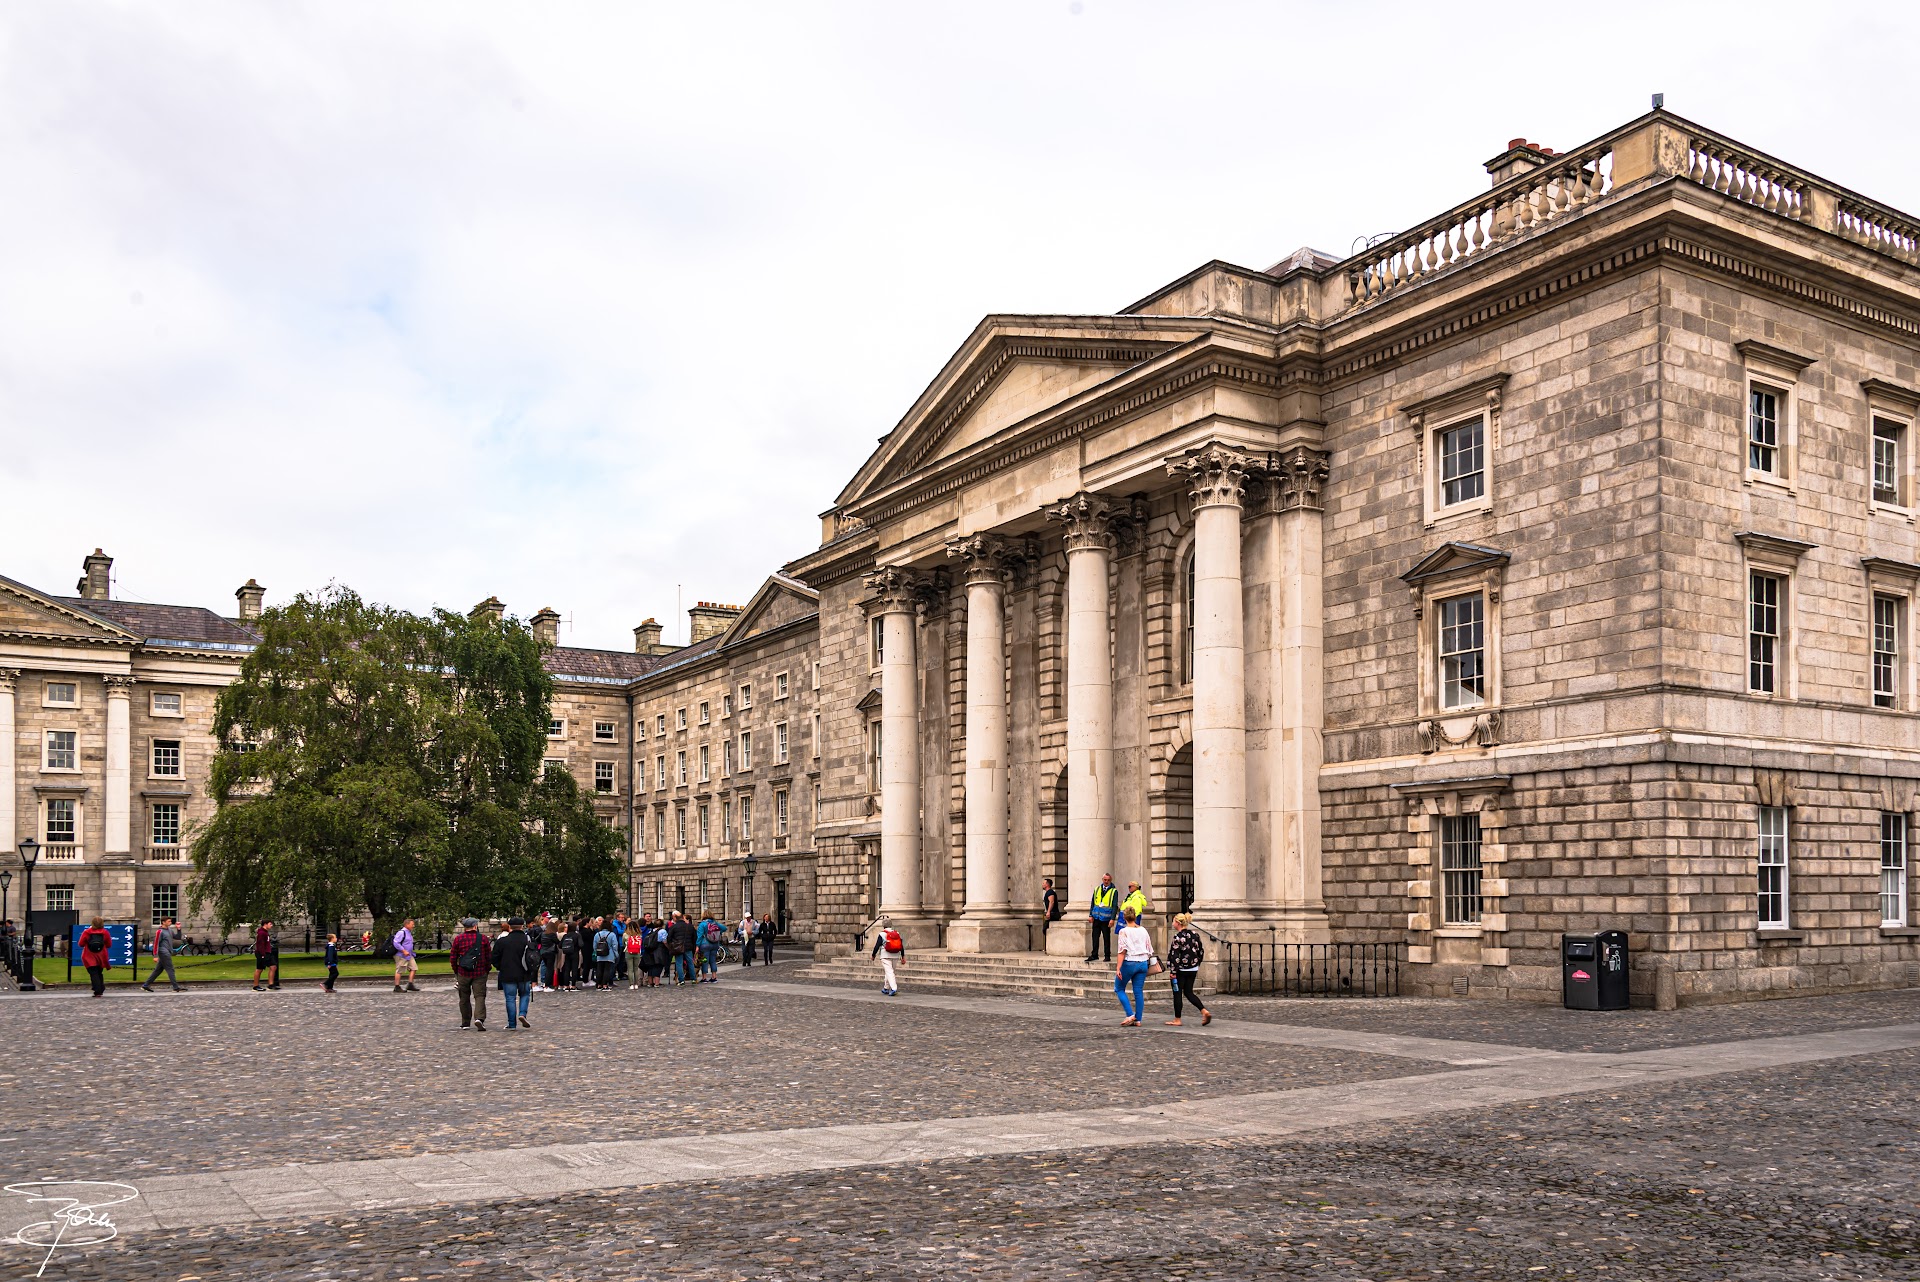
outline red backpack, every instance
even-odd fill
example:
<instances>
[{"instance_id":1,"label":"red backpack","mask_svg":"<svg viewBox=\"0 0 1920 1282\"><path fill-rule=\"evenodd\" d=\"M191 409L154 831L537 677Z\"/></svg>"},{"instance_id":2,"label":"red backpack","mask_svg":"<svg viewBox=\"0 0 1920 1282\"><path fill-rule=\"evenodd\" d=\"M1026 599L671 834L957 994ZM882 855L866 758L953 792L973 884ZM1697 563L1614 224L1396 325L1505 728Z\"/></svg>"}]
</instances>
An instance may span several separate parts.
<instances>
[{"instance_id":1,"label":"red backpack","mask_svg":"<svg viewBox=\"0 0 1920 1282\"><path fill-rule=\"evenodd\" d=\"M904 951L903 937L895 930L890 928L884 932L884 950L889 953L900 953Z\"/></svg>"}]
</instances>

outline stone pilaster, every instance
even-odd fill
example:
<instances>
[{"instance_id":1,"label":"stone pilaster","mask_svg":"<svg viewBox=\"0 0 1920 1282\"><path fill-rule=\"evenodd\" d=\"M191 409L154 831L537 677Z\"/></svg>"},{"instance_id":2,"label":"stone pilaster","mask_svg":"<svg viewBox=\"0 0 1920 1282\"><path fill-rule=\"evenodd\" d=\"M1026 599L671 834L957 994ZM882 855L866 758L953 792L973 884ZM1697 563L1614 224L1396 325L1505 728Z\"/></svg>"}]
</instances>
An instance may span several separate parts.
<instances>
[{"instance_id":1,"label":"stone pilaster","mask_svg":"<svg viewBox=\"0 0 1920 1282\"><path fill-rule=\"evenodd\" d=\"M135 680L130 676L109 676L105 678L106 696L106 747L104 781L104 858L111 861L126 861L132 858L131 835L131 733L130 702Z\"/></svg>"},{"instance_id":2,"label":"stone pilaster","mask_svg":"<svg viewBox=\"0 0 1920 1282\"><path fill-rule=\"evenodd\" d=\"M18 669L0 668L0 854L16 850L18 817L17 813L18 787L16 772L16 688L19 675Z\"/></svg>"},{"instance_id":3,"label":"stone pilaster","mask_svg":"<svg viewBox=\"0 0 1920 1282\"><path fill-rule=\"evenodd\" d=\"M1083 955L1091 940L1085 906L1103 874L1112 871L1115 804L1114 789L1113 674L1111 650L1110 565L1115 543L1113 504L1097 495L1082 493L1046 511L1067 526L1067 788L1068 838L1067 885L1062 889L1065 917L1047 932L1047 951L1054 955Z\"/></svg>"}]
</instances>

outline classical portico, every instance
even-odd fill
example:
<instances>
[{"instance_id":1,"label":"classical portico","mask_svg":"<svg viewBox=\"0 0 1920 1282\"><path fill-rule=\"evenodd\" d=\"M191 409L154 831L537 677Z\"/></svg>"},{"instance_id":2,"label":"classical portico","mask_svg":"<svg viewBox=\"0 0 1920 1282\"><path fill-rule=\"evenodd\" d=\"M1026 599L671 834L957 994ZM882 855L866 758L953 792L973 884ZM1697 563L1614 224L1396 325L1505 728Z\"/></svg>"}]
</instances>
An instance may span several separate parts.
<instances>
[{"instance_id":1,"label":"classical portico","mask_svg":"<svg viewBox=\"0 0 1920 1282\"><path fill-rule=\"evenodd\" d=\"M1275 367L1179 320L1129 316L1070 322L1067 328L1125 330L1121 336L1014 333L1029 322L989 321L843 498L841 518L877 543L863 599L878 681L876 788L879 840L877 909L960 952L1037 951L1083 957L1089 942L1086 902L1105 872L1146 888L1156 930L1186 904L1216 933L1309 942L1327 938L1321 893L1317 780L1321 762L1320 491L1328 472L1309 395L1285 392ZM1064 920L1042 929L1041 878L1052 877L1063 897Z\"/></svg>"}]
</instances>

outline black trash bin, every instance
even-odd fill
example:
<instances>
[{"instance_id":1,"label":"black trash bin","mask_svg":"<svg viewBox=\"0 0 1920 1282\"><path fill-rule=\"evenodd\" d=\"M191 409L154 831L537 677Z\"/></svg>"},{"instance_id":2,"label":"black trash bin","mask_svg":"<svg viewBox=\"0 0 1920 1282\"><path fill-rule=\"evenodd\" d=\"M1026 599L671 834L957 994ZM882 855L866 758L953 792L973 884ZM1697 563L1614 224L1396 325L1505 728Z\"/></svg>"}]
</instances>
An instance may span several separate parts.
<instances>
[{"instance_id":1,"label":"black trash bin","mask_svg":"<svg viewBox=\"0 0 1920 1282\"><path fill-rule=\"evenodd\" d=\"M1630 1007L1628 937L1624 931L1611 930L1583 935L1567 934L1562 937L1563 1001L1565 1008L1576 1010L1624 1010Z\"/></svg>"}]
</instances>

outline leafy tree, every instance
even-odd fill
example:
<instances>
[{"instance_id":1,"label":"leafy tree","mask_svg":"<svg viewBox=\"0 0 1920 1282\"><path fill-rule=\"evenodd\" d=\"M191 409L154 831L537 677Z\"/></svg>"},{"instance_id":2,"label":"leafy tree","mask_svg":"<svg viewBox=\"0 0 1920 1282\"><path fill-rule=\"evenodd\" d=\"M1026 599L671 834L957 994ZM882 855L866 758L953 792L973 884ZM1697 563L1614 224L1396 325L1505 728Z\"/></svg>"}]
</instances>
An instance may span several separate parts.
<instances>
[{"instance_id":1,"label":"leafy tree","mask_svg":"<svg viewBox=\"0 0 1920 1282\"><path fill-rule=\"evenodd\" d=\"M510 911L558 900L605 900L618 880L619 835L599 821L569 775L563 784L541 772L552 690L538 643L524 624L442 611L424 617L367 602L338 585L265 612L257 624L263 638L218 702L214 729L220 743L209 782L218 811L193 837L193 907L210 905L223 924L306 913L323 922L365 910L377 920Z\"/></svg>"}]
</instances>

